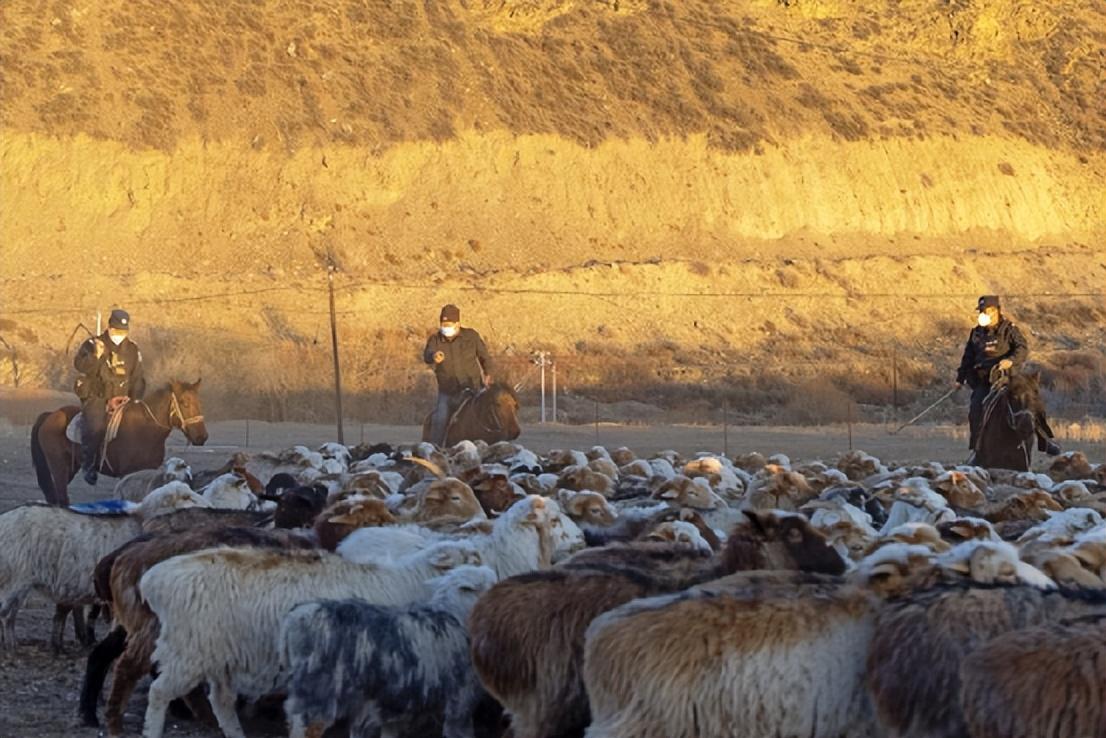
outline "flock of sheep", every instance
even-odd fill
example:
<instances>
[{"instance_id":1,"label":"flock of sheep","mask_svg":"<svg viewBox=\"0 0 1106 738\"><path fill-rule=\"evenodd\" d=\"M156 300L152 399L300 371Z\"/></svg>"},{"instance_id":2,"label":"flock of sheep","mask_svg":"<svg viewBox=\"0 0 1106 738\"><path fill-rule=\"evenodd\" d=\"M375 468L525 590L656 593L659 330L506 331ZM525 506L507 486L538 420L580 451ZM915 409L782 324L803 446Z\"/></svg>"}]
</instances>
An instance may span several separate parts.
<instances>
[{"instance_id":1,"label":"flock of sheep","mask_svg":"<svg viewBox=\"0 0 1106 738\"><path fill-rule=\"evenodd\" d=\"M351 736L425 735L619 738L912 736L1074 738L1106 735L1106 465L1094 466L1079 452L1061 455L1043 475L930 464L889 467L863 452L846 453L833 465L752 454L731 459L705 454L687 460L670 451L642 459L626 448L534 453L518 445L462 443L443 452L428 445L296 448L277 454L233 457L222 470L194 476L179 458L120 480L114 501L65 509L31 504L0 515L0 647L17 649L15 617L29 591L55 602L53 644L59 648L70 612L78 639L92 644L96 609L110 609L111 630L90 651L79 708L85 723L97 725L102 687L113 671L105 712L108 735L124 734L123 716L137 682L152 672L143 735L161 737L170 703L181 698L198 719L214 720L227 738L243 737L236 702L280 696L291 735L320 737L332 724L345 723Z\"/></svg>"}]
</instances>

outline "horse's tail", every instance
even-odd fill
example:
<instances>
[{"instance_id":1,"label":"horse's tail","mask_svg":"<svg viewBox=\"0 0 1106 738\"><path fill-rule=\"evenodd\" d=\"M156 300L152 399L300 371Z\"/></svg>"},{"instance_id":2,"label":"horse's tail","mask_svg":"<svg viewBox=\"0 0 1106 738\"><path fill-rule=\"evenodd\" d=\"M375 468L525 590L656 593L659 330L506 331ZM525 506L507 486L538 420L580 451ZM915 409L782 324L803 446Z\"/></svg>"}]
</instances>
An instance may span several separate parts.
<instances>
[{"instance_id":1,"label":"horse's tail","mask_svg":"<svg viewBox=\"0 0 1106 738\"><path fill-rule=\"evenodd\" d=\"M43 411L33 425L31 432L31 450L32 460L39 486L50 504L56 504L57 492L49 464L40 440L39 435L41 428L51 413Z\"/></svg>"}]
</instances>

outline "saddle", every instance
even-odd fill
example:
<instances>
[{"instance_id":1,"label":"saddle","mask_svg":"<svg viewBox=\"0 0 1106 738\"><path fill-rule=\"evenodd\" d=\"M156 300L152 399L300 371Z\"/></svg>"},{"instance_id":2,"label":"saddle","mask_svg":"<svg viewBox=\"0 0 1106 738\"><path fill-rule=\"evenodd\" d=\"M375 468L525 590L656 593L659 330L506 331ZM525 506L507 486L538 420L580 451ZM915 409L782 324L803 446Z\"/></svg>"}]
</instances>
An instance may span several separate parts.
<instances>
[{"instance_id":1,"label":"saddle","mask_svg":"<svg viewBox=\"0 0 1106 738\"><path fill-rule=\"evenodd\" d=\"M129 398L125 398L126 401L119 405L117 409L109 414L107 426L101 451L106 452L108 444L116 438L123 418L126 405L130 402ZM83 412L78 412L67 425L65 434L68 440L78 444L82 442L84 421Z\"/></svg>"},{"instance_id":2,"label":"saddle","mask_svg":"<svg viewBox=\"0 0 1106 738\"><path fill-rule=\"evenodd\" d=\"M450 415L446 424L446 431L448 431L459 417L461 413L483 390L477 391L466 389L462 393L460 402L457 407Z\"/></svg>"}]
</instances>

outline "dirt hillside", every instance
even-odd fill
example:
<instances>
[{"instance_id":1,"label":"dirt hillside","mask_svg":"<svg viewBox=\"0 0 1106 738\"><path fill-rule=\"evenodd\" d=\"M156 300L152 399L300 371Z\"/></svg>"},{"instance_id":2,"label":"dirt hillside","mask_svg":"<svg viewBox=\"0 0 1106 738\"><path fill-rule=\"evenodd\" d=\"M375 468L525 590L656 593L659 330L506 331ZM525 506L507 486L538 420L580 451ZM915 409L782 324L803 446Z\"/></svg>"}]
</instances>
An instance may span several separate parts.
<instances>
[{"instance_id":1,"label":"dirt hillside","mask_svg":"<svg viewBox=\"0 0 1106 738\"><path fill-rule=\"evenodd\" d=\"M15 0L0 7L0 384L65 389L73 379L66 353L98 310L124 304L155 376L204 374L215 414L314 418L331 380L325 265L333 263L350 412L409 422L407 393L424 394L430 383L417 355L443 301L458 301L514 379L534 376L526 357L537 348L555 352L563 387L591 397L710 411L723 395L751 419L840 413L842 397L876 405L890 401L890 357L896 356L907 402L949 378L979 293L1001 292L1047 370L1054 401L1076 414L1101 410L1106 329L1106 7L1100 3L997 0L909 0L866 3L808 0L519 0L211 2Z\"/></svg>"}]
</instances>

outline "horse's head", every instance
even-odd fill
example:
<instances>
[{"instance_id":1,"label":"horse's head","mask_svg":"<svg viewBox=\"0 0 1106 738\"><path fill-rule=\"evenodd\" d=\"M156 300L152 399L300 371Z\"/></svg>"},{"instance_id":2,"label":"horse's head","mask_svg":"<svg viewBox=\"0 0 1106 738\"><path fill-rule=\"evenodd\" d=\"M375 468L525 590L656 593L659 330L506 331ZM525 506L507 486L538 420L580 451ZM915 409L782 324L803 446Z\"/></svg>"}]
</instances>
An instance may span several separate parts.
<instances>
[{"instance_id":1,"label":"horse's head","mask_svg":"<svg viewBox=\"0 0 1106 738\"><path fill-rule=\"evenodd\" d=\"M170 402L170 425L178 425L192 445L202 445L208 440L208 434L204 420L199 395L199 389L202 379L198 379L195 383L190 383L174 380L170 383L172 394Z\"/></svg>"},{"instance_id":2,"label":"horse's head","mask_svg":"<svg viewBox=\"0 0 1106 738\"><path fill-rule=\"evenodd\" d=\"M517 394L510 386L500 383L495 383L487 390L490 412L495 415L496 424L503 430L505 440L515 440L522 432L518 422L518 411L520 406Z\"/></svg>"}]
</instances>

